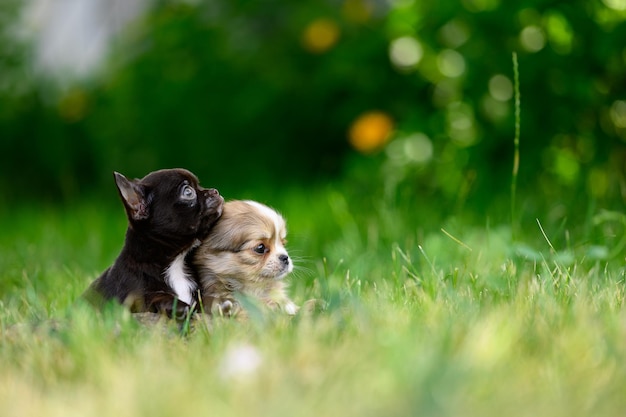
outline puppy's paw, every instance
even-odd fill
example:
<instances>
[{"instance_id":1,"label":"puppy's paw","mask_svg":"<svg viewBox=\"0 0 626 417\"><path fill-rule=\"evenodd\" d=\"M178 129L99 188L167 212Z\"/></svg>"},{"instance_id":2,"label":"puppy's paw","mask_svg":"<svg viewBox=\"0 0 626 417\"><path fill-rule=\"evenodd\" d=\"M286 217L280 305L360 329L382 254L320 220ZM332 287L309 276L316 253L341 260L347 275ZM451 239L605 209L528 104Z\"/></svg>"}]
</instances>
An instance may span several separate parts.
<instances>
[{"instance_id":1,"label":"puppy's paw","mask_svg":"<svg viewBox=\"0 0 626 417\"><path fill-rule=\"evenodd\" d=\"M213 304L212 313L217 316L228 317L234 316L240 309L237 302L233 300L229 299L216 299Z\"/></svg>"},{"instance_id":2,"label":"puppy's paw","mask_svg":"<svg viewBox=\"0 0 626 417\"><path fill-rule=\"evenodd\" d=\"M218 304L218 308L220 315L227 316L231 316L234 312L234 303L230 300L226 300Z\"/></svg>"},{"instance_id":3,"label":"puppy's paw","mask_svg":"<svg viewBox=\"0 0 626 417\"><path fill-rule=\"evenodd\" d=\"M266 300L265 302L266 306L272 310L276 310L281 311L289 315L296 315L300 308L294 303L289 299L282 299L278 300Z\"/></svg>"},{"instance_id":4,"label":"puppy's paw","mask_svg":"<svg viewBox=\"0 0 626 417\"><path fill-rule=\"evenodd\" d=\"M180 322L185 320L189 317L193 310L193 307L179 300L175 300L177 301L170 305L163 305L159 310L160 312L165 314L168 317Z\"/></svg>"},{"instance_id":5,"label":"puppy's paw","mask_svg":"<svg viewBox=\"0 0 626 417\"><path fill-rule=\"evenodd\" d=\"M300 308L296 304L291 301L288 301L283 307L283 309L287 315L292 315L292 316L297 314Z\"/></svg>"},{"instance_id":6,"label":"puppy's paw","mask_svg":"<svg viewBox=\"0 0 626 417\"><path fill-rule=\"evenodd\" d=\"M303 312L309 314L316 312L324 311L327 307L327 303L323 300L319 299L309 299L303 304L302 309Z\"/></svg>"},{"instance_id":7,"label":"puppy's paw","mask_svg":"<svg viewBox=\"0 0 626 417\"><path fill-rule=\"evenodd\" d=\"M178 299L170 293L158 292L159 293L147 294L145 297L147 309L142 309L130 310L135 313L146 312L150 312L164 315L169 318L173 319L180 322L186 320L192 314L194 307Z\"/></svg>"}]
</instances>

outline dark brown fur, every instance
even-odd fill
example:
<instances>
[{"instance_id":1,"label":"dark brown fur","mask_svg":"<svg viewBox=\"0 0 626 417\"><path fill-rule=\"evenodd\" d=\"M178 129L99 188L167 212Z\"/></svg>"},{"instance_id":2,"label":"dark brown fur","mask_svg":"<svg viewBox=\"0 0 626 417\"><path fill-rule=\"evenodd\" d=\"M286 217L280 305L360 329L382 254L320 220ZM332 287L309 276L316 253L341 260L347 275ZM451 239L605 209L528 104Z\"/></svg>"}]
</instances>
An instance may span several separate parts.
<instances>
[{"instance_id":1,"label":"dark brown fur","mask_svg":"<svg viewBox=\"0 0 626 417\"><path fill-rule=\"evenodd\" d=\"M201 188L195 175L185 169L168 169L150 173L140 180L129 180L119 173L114 173L116 184L127 214L129 223L123 248L112 266L93 282L84 295L93 305L100 306L112 299L129 307L132 312L150 312L185 314L190 307L189 303L181 301L177 292L167 280L167 274L177 257L182 256L207 235L211 227L221 214L223 199L215 189Z\"/></svg>"}]
</instances>

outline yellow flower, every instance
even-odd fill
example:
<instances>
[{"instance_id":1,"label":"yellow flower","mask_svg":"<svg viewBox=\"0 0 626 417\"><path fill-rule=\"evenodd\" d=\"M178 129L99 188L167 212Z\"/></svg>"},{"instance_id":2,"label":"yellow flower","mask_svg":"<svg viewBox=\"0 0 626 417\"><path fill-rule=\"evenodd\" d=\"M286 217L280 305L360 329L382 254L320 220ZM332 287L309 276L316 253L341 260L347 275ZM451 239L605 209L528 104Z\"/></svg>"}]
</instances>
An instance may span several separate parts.
<instances>
[{"instance_id":1,"label":"yellow flower","mask_svg":"<svg viewBox=\"0 0 626 417\"><path fill-rule=\"evenodd\" d=\"M305 29L302 36L302 43L307 50L313 53L324 53L336 44L340 35L340 30L338 26L334 21L323 18L313 20Z\"/></svg>"},{"instance_id":2,"label":"yellow flower","mask_svg":"<svg viewBox=\"0 0 626 417\"><path fill-rule=\"evenodd\" d=\"M386 113L378 111L370 111L359 116L352 124L349 131L349 142L356 150L362 153L372 153L382 148L390 139L393 128L393 121Z\"/></svg>"}]
</instances>

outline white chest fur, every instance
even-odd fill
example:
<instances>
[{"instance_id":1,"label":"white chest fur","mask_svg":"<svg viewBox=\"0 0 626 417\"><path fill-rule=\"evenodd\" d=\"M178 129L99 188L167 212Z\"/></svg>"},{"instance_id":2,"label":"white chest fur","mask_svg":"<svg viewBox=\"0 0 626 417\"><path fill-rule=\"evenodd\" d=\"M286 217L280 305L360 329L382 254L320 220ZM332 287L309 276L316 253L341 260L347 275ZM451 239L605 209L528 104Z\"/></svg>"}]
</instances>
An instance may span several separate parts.
<instances>
[{"instance_id":1,"label":"white chest fur","mask_svg":"<svg viewBox=\"0 0 626 417\"><path fill-rule=\"evenodd\" d=\"M179 254L172 262L165 271L165 281L175 292L178 299L190 305L193 305L193 292L198 288L195 282L186 271L184 259L188 252L188 250Z\"/></svg>"}]
</instances>

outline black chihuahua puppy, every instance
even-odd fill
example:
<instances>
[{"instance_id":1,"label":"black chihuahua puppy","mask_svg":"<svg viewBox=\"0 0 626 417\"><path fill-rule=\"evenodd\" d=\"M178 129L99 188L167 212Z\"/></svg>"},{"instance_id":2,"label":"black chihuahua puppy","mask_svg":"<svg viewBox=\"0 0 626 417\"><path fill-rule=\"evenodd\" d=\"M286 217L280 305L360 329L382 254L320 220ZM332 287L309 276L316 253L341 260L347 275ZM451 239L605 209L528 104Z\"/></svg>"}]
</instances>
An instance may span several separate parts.
<instances>
[{"instance_id":1,"label":"black chihuahua puppy","mask_svg":"<svg viewBox=\"0 0 626 417\"><path fill-rule=\"evenodd\" d=\"M114 300L128 307L134 313L149 312L166 314L171 317L182 318L190 311L197 299L197 283L185 268L185 256L207 236L211 227L221 215L224 200L217 190L201 188L195 175L185 169L166 169L153 172L138 180L129 180L120 173L114 172L115 181L127 214L129 223L123 248L113 265L92 283L84 295L86 299L96 306L101 306L109 300Z\"/></svg>"}]
</instances>

